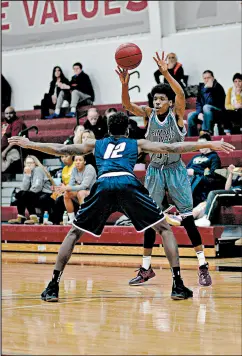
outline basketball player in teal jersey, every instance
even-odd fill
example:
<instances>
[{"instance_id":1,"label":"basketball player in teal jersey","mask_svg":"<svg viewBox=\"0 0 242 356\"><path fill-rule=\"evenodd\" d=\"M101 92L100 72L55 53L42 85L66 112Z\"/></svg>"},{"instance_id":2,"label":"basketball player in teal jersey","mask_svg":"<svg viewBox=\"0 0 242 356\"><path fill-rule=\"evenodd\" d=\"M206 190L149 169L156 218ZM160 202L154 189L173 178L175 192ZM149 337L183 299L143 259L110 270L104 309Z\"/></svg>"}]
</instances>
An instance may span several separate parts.
<instances>
[{"instance_id":1,"label":"basketball player in teal jersey","mask_svg":"<svg viewBox=\"0 0 242 356\"><path fill-rule=\"evenodd\" d=\"M81 206L74 221L73 226L63 241L58 254L51 281L41 295L42 300L49 302L58 301L59 285L60 278L67 263L70 258L75 245L84 233L87 232L95 236L100 237L108 217L115 211L119 211L129 216L137 231L141 232L152 226L162 237L166 255L169 261L173 276L171 299L186 299L193 296L192 291L185 287L180 275L178 247L174 236L160 209L150 196L147 190L133 174L133 169L140 152L163 153L191 152L201 148L208 148L230 152L235 148L227 143L217 142L192 142L168 144L160 143L153 143L147 140L136 140L128 138L128 117L122 113L116 113L109 118L108 125L110 136L101 140L87 140L84 144L70 145L32 142L22 137L13 137L8 140L10 144L39 151L58 156L67 155L85 155L94 151L98 172L98 179L94 184L89 195Z\"/></svg>"},{"instance_id":2,"label":"basketball player in teal jersey","mask_svg":"<svg viewBox=\"0 0 242 356\"><path fill-rule=\"evenodd\" d=\"M211 278L205 258L201 237L196 225L192 214L193 202L191 187L186 168L181 159L180 154L160 154L152 153L150 156L151 161L146 173L145 186L156 203L163 209L162 205L166 188L176 207L180 213L183 219L182 224L186 230L196 252L199 264L198 274L199 278L199 284L203 286L208 286L212 284ZM185 96L182 88L174 78L169 74L167 64L164 60L164 51L161 59L156 52L156 58L153 57L158 66L161 73L165 77L169 84L159 84L152 89L151 94L153 98L154 108L147 107L141 107L131 102L128 91L129 75L127 71L120 68L116 71L120 78L122 85L122 104L127 110L137 116L142 116L146 125L148 120L148 125L146 134L146 138L153 142L161 142L168 143L183 142L186 134L186 129L184 125L183 119L185 111ZM129 285L140 285L156 275L151 267L151 257L152 251L155 241L155 230L149 229L144 232L144 247L143 262L136 277L129 281Z\"/></svg>"}]
</instances>

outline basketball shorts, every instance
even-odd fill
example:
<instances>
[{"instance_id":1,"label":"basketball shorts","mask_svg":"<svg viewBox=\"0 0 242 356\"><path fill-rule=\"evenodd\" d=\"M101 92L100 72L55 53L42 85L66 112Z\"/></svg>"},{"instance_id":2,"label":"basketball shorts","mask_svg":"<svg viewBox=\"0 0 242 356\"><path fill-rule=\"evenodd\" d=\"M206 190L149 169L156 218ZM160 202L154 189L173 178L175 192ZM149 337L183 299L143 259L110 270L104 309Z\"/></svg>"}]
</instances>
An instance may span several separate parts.
<instances>
[{"instance_id":1,"label":"basketball shorts","mask_svg":"<svg viewBox=\"0 0 242 356\"><path fill-rule=\"evenodd\" d=\"M176 207L182 216L187 216L192 215L193 206L193 202L191 186L187 171L184 164L181 160L167 166L156 168L149 165L146 173L145 182L145 187L148 189L149 193L161 209L163 209L162 204L165 194L165 190L167 190Z\"/></svg>"},{"instance_id":2,"label":"basketball shorts","mask_svg":"<svg viewBox=\"0 0 242 356\"><path fill-rule=\"evenodd\" d=\"M138 179L130 175L116 176L99 178L93 186L89 196L84 201L79 210L73 223L74 226L95 236L100 237L107 220L112 213L117 211L122 213L129 218L138 232L142 232L164 219L164 215L161 210L150 196L146 188L140 183Z\"/></svg>"}]
</instances>

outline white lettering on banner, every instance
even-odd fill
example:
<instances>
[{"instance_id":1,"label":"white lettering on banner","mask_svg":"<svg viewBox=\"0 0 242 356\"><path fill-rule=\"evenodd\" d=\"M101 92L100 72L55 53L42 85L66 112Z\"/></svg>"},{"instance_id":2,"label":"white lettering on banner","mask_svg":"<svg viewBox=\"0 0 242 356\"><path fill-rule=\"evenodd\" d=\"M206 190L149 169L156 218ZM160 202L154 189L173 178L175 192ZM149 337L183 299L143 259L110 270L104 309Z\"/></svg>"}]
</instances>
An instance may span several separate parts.
<instances>
[{"instance_id":1,"label":"white lettering on banner","mask_svg":"<svg viewBox=\"0 0 242 356\"><path fill-rule=\"evenodd\" d=\"M18 48L35 45L42 45L85 40L89 39L109 37L139 33L149 33L148 1L115 1L107 0L103 1L93 0L70 1L66 0L47 0L43 1L37 0L32 1L26 0L21 1L2 1L2 31L3 35L2 42L3 50L7 49Z\"/></svg>"},{"instance_id":2,"label":"white lettering on banner","mask_svg":"<svg viewBox=\"0 0 242 356\"><path fill-rule=\"evenodd\" d=\"M115 145L110 143L108 145L103 158L105 159L114 158L118 158L122 157L122 154L119 154L124 151L126 146L126 142L123 142L119 144L115 146Z\"/></svg>"}]
</instances>

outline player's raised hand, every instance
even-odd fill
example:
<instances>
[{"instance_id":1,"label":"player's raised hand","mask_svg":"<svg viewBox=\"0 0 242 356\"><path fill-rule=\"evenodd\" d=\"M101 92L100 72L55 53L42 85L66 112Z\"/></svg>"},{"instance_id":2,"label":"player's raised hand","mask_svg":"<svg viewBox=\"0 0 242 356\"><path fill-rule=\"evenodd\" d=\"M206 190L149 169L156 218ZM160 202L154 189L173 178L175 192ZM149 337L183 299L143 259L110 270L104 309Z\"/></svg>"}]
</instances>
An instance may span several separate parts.
<instances>
[{"instance_id":1,"label":"player's raised hand","mask_svg":"<svg viewBox=\"0 0 242 356\"><path fill-rule=\"evenodd\" d=\"M29 143L30 142L28 138L19 136L14 136L8 139L8 141L9 144L15 145L25 148L27 148Z\"/></svg>"},{"instance_id":2,"label":"player's raised hand","mask_svg":"<svg viewBox=\"0 0 242 356\"><path fill-rule=\"evenodd\" d=\"M129 75L128 71L129 70L123 69L118 66L116 70L115 70L119 77L122 84L128 84L129 82L130 75Z\"/></svg>"},{"instance_id":3,"label":"player's raised hand","mask_svg":"<svg viewBox=\"0 0 242 356\"><path fill-rule=\"evenodd\" d=\"M226 142L218 141L213 141L209 142L211 143L210 149L212 150L219 151L223 151L229 154L230 153L234 151L235 149L236 148L232 145Z\"/></svg>"},{"instance_id":4,"label":"player's raised hand","mask_svg":"<svg viewBox=\"0 0 242 356\"><path fill-rule=\"evenodd\" d=\"M164 51L162 51L162 55L161 59L159 55L157 51L156 53L156 57L153 57L153 58L158 66L161 73L163 74L167 72L168 70L168 64L165 62L164 57Z\"/></svg>"}]
</instances>

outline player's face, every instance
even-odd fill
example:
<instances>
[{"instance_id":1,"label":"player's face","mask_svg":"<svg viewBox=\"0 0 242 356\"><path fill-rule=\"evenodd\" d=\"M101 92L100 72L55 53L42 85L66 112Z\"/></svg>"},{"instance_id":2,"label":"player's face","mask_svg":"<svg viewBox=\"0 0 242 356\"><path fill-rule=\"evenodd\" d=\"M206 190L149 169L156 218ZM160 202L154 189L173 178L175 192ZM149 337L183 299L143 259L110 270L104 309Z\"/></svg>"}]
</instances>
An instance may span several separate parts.
<instances>
[{"instance_id":1,"label":"player's face","mask_svg":"<svg viewBox=\"0 0 242 356\"><path fill-rule=\"evenodd\" d=\"M241 80L237 78L237 79L234 80L234 84L235 88L240 89L242 89L242 80Z\"/></svg>"},{"instance_id":2,"label":"player's face","mask_svg":"<svg viewBox=\"0 0 242 356\"><path fill-rule=\"evenodd\" d=\"M68 166L72 164L73 162L72 160L72 156L66 155L67 156L62 156L61 159L64 164L64 165L68 165Z\"/></svg>"},{"instance_id":3,"label":"player's face","mask_svg":"<svg viewBox=\"0 0 242 356\"><path fill-rule=\"evenodd\" d=\"M164 94L155 94L153 100L153 104L155 109L159 112L160 111L164 112L168 110L170 105L170 101L169 101L167 96Z\"/></svg>"},{"instance_id":4,"label":"player's face","mask_svg":"<svg viewBox=\"0 0 242 356\"><path fill-rule=\"evenodd\" d=\"M78 170L81 171L84 169L85 165L85 161L83 156L75 156L75 165Z\"/></svg>"},{"instance_id":5,"label":"player's face","mask_svg":"<svg viewBox=\"0 0 242 356\"><path fill-rule=\"evenodd\" d=\"M81 72L82 71L80 67L78 66L74 66L73 69L75 75L79 75Z\"/></svg>"}]
</instances>

